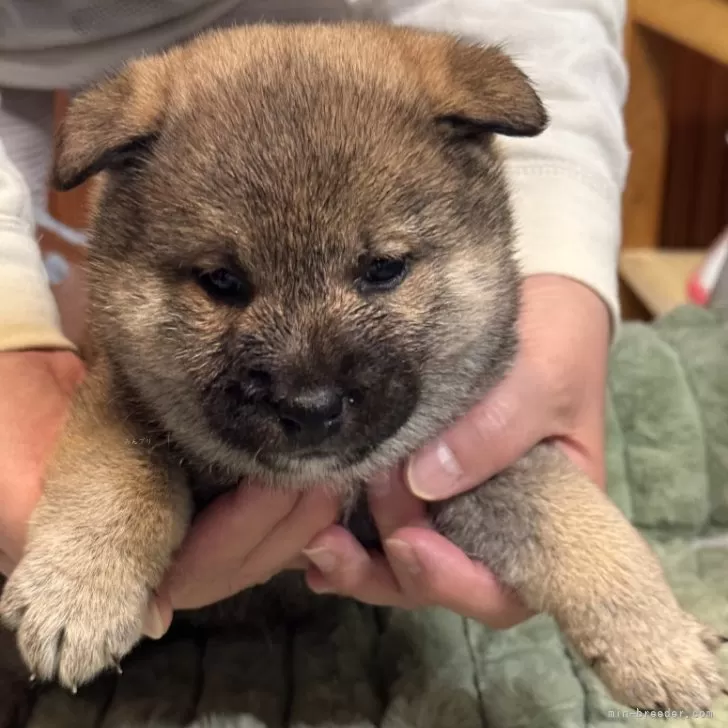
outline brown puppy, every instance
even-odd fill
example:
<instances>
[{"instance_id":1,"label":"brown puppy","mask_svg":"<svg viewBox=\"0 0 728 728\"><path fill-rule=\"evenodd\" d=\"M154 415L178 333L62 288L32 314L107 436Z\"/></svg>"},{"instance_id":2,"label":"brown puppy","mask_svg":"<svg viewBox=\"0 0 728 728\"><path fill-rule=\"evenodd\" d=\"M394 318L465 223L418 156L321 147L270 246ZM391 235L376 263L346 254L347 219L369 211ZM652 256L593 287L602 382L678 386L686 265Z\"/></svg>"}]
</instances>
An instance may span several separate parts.
<instances>
[{"instance_id":1,"label":"brown puppy","mask_svg":"<svg viewBox=\"0 0 728 728\"><path fill-rule=\"evenodd\" d=\"M140 638L142 614L199 505L250 473L286 489L330 482L354 499L363 479L405 457L455 419L506 373L515 351L519 276L512 258L512 222L494 134L536 136L546 125L546 113L526 77L499 50L472 46L444 35L371 25L259 26L208 35L165 55L140 60L76 100L60 136L56 183L66 189L101 171L88 273L95 360L76 400L30 530L28 549L2 595L2 617L17 632L21 653L37 676L73 686L91 679L129 651ZM532 608L550 613L619 700L639 707L706 708L722 685L713 651L719 639L679 608L651 551L607 498L551 446L540 446L515 466L480 489L431 509L437 528L474 557L481 559Z\"/></svg>"}]
</instances>

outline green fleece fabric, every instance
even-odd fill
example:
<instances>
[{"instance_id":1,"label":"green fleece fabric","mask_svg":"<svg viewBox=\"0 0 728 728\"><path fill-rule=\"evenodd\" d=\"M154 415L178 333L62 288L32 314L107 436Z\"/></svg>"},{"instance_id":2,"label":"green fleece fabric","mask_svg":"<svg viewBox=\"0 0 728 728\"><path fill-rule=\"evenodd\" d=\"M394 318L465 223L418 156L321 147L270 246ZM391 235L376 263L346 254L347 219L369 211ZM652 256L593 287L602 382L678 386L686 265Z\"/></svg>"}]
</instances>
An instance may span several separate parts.
<instances>
[{"instance_id":1,"label":"green fleece fabric","mask_svg":"<svg viewBox=\"0 0 728 728\"><path fill-rule=\"evenodd\" d=\"M192 726L214 728L603 728L614 725L641 726L657 721L630 713L609 699L597 679L570 650L549 618L541 615L507 632L496 632L437 608L413 613L383 611L343 601L315 627L262 634L250 631L172 636L158 643L144 643L124 664L123 676L107 675L74 696L54 687L30 687L19 667L9 634L0 634L0 728L119 728ZM616 502L654 545L682 605L707 622L728 633L728 322L714 313L686 305L652 325L625 324L613 347L607 416L609 491ZM712 718L674 720L674 726L728 726L728 699L717 701ZM728 654L722 656L728 670Z\"/></svg>"}]
</instances>

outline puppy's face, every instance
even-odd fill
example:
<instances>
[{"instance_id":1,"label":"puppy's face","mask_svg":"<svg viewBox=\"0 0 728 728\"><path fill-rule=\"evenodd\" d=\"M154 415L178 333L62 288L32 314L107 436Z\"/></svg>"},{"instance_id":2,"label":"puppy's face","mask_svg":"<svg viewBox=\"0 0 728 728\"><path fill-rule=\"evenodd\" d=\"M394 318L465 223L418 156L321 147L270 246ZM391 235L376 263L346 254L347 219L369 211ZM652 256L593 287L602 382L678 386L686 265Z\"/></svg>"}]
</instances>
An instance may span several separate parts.
<instances>
[{"instance_id":1,"label":"puppy's face","mask_svg":"<svg viewBox=\"0 0 728 728\"><path fill-rule=\"evenodd\" d=\"M517 292L507 196L493 146L492 133L535 134L545 125L545 114L526 79L498 52L461 45L443 36L365 25L273 28L262 26L207 36L164 57L141 61L75 102L61 136L57 180L68 188L96 171L106 170L94 220L90 280L94 333L108 357L164 429L186 449L205 462L297 484L351 480L394 462L447 424L502 374L513 350Z\"/></svg>"}]
</instances>

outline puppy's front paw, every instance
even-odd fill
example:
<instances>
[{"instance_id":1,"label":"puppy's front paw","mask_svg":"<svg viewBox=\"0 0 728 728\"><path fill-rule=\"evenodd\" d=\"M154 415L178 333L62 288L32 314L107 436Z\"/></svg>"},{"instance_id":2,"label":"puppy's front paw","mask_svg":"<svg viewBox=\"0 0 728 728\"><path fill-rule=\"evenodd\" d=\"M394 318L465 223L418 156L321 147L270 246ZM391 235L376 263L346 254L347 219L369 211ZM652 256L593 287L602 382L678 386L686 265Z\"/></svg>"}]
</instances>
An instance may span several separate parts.
<instances>
[{"instance_id":1,"label":"puppy's front paw","mask_svg":"<svg viewBox=\"0 0 728 728\"><path fill-rule=\"evenodd\" d=\"M687 614L677 609L670 609L666 616L658 605L654 612L643 617L626 614L616 614L601 638L586 634L576 641L576 645L610 691L615 700L632 707L645 710L696 711L709 709L713 701L725 688L716 651L725 640Z\"/></svg>"},{"instance_id":2,"label":"puppy's front paw","mask_svg":"<svg viewBox=\"0 0 728 728\"><path fill-rule=\"evenodd\" d=\"M31 550L13 572L5 587L0 604L0 619L16 633L20 652L28 667L38 679L55 680L71 690L91 680L108 667L118 664L118 660L130 651L141 636L143 616L148 596L147 586L135 580L128 570L109 562L106 554L98 553L81 562L65 563L46 551Z\"/></svg>"}]
</instances>

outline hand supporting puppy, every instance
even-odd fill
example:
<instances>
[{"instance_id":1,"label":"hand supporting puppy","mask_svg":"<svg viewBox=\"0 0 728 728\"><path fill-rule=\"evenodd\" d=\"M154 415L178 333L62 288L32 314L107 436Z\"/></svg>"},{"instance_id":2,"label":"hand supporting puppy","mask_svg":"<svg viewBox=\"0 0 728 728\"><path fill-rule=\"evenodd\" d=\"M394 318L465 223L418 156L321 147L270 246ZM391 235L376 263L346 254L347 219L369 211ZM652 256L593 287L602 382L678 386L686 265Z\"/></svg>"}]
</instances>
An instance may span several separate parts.
<instances>
[{"instance_id":1,"label":"hand supporting puppy","mask_svg":"<svg viewBox=\"0 0 728 728\"><path fill-rule=\"evenodd\" d=\"M219 497L196 519L152 607L153 613L147 621L160 631L149 636L159 636L168 629L174 609L193 609L220 601L256 584L263 583L280 571L294 567L305 568L307 561L298 556L309 541L337 520L340 506L337 499L322 490L313 490L303 494L266 490L247 482L237 490Z\"/></svg>"},{"instance_id":2,"label":"hand supporting puppy","mask_svg":"<svg viewBox=\"0 0 728 728\"><path fill-rule=\"evenodd\" d=\"M308 573L308 583L315 592L336 591L369 603L408 606L438 604L497 628L511 627L531 614L512 595L500 588L492 574L425 524L425 506L418 500L435 501L464 492L510 466L541 440L555 440L572 461L597 483L604 485L603 420L610 327L608 311L599 297L579 283L559 276L537 275L524 281L520 326L521 350L510 376L438 441L412 457L404 473L395 473L372 485L370 503L386 548L387 559L367 554L348 532L338 527L330 528L311 543L306 551L314 566Z\"/></svg>"},{"instance_id":3,"label":"hand supporting puppy","mask_svg":"<svg viewBox=\"0 0 728 728\"><path fill-rule=\"evenodd\" d=\"M85 373L84 365L76 355L67 351L11 351L0 353L0 380L3 384L3 406L0 410L0 430L3 444L0 450L0 521L0 573L8 575L21 556L29 517L41 494L43 474L53 446L67 414L73 392Z\"/></svg>"}]
</instances>

